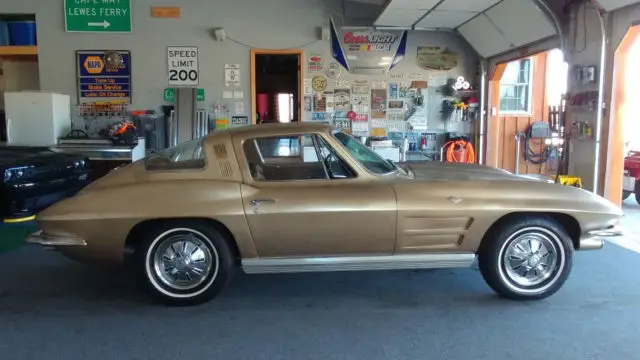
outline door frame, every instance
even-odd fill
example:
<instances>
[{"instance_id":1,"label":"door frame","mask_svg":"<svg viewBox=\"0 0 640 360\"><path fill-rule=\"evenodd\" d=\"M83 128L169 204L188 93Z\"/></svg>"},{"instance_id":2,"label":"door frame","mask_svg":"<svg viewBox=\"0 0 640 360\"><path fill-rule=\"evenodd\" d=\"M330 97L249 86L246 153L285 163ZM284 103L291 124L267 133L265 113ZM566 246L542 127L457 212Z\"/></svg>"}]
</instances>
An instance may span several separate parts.
<instances>
[{"instance_id":1,"label":"door frame","mask_svg":"<svg viewBox=\"0 0 640 360\"><path fill-rule=\"evenodd\" d=\"M601 162L599 171L600 183L604 185L603 196L618 206L622 206L622 183L624 172L624 142L625 138L624 119L625 112L620 110L627 106L626 81L625 75L630 51L636 40L640 40L640 24L634 23L629 27L620 43L614 48L611 93L611 104L609 114L609 121L604 121L602 132L603 145L601 149L601 155L604 155L605 161Z\"/></svg>"},{"instance_id":2,"label":"door frame","mask_svg":"<svg viewBox=\"0 0 640 360\"><path fill-rule=\"evenodd\" d=\"M256 124L256 112L257 108L256 101L256 75L255 71L256 59L256 55L299 55L299 100L298 98L299 117L298 122L302 122L304 102L304 51L300 49L272 50L270 49L251 49L250 54L250 62L251 108L252 111L251 116L252 124Z\"/></svg>"}]
</instances>

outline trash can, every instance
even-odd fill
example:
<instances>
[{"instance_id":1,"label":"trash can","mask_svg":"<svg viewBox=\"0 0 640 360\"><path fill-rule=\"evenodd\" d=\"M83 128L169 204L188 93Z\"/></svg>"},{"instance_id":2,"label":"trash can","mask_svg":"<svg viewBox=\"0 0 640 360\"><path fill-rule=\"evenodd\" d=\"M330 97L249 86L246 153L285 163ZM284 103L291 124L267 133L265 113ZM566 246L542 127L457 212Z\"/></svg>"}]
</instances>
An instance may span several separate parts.
<instances>
[{"instance_id":1,"label":"trash can","mask_svg":"<svg viewBox=\"0 0 640 360\"><path fill-rule=\"evenodd\" d=\"M10 38L10 45L19 46L33 46L37 45L36 34L36 26L35 21L13 21L8 23L9 32Z\"/></svg>"},{"instance_id":2,"label":"trash can","mask_svg":"<svg viewBox=\"0 0 640 360\"><path fill-rule=\"evenodd\" d=\"M8 25L9 24L5 21L0 21L0 46L8 46L10 43Z\"/></svg>"}]
</instances>

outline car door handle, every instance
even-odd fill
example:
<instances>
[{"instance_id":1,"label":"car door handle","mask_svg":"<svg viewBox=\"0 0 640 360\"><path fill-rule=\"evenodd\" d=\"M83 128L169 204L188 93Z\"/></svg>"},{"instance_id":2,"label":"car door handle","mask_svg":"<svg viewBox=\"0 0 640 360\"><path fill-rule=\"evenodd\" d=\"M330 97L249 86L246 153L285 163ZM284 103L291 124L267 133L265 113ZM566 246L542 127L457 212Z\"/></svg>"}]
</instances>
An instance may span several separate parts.
<instances>
[{"instance_id":1,"label":"car door handle","mask_svg":"<svg viewBox=\"0 0 640 360\"><path fill-rule=\"evenodd\" d=\"M271 199L255 199L250 201L253 206L256 206L267 203L271 203L271 204L276 202L275 200Z\"/></svg>"}]
</instances>

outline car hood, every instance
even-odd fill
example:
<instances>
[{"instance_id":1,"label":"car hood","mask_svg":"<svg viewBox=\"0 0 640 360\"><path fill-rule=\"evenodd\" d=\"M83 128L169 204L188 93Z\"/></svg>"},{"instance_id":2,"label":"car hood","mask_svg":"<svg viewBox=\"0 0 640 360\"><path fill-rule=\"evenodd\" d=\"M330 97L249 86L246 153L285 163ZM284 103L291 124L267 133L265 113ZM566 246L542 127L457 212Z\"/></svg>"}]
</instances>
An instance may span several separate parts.
<instances>
[{"instance_id":1,"label":"car hood","mask_svg":"<svg viewBox=\"0 0 640 360\"><path fill-rule=\"evenodd\" d=\"M447 163L432 161L426 161L422 162L413 162L409 163L404 166L412 171L417 179L434 180L457 180L461 181L468 180L503 180L526 181L537 181L534 179L515 175L504 170L482 165L461 163Z\"/></svg>"},{"instance_id":2,"label":"car hood","mask_svg":"<svg viewBox=\"0 0 640 360\"><path fill-rule=\"evenodd\" d=\"M0 148L0 166L4 167L17 166L44 166L53 162L64 161L69 161L83 158L79 156L67 154L62 154L54 152L45 147L5 146L7 147Z\"/></svg>"}]
</instances>

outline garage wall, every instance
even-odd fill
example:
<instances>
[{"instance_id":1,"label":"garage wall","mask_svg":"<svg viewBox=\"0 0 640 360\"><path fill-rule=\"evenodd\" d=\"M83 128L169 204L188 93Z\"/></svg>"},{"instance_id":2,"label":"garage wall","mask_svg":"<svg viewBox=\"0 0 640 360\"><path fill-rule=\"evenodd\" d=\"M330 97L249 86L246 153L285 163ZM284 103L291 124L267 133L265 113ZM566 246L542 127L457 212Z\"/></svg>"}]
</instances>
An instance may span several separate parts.
<instances>
[{"instance_id":1,"label":"garage wall","mask_svg":"<svg viewBox=\"0 0 640 360\"><path fill-rule=\"evenodd\" d=\"M569 93L576 93L586 91L598 91L598 84L580 84L572 73L573 66L580 65L595 65L599 70L602 34L597 11L591 4L577 11L575 8L572 16L573 20L569 27L566 42L567 46L566 59L569 64L569 79L567 89ZM584 189L593 190L594 178L594 171L596 144L595 140L585 140L571 139L569 147L569 164L568 171L570 175L581 177ZM597 110L587 111L575 107L567 106L566 126L570 129L571 123L575 121L584 121L590 123L595 131L596 126Z\"/></svg>"},{"instance_id":2,"label":"garage wall","mask_svg":"<svg viewBox=\"0 0 640 360\"><path fill-rule=\"evenodd\" d=\"M66 93L76 98L75 51L81 49L112 49L132 51L133 101L136 109L159 109L166 84L166 46L199 46L200 56L201 86L205 89L207 106L211 106L222 97L224 63L236 63L241 65L241 81L245 96L245 110L248 115L250 107L249 47L229 41L216 42L210 34L210 28L224 27L229 36L249 46L271 49L290 48L301 48L307 53L324 51L329 59L329 44L318 40L317 27L329 25L327 11L320 0L271 0L267 1L241 0L162 1L142 0L133 1L133 34L81 34L64 32L63 0L23 0L4 4L1 11L9 13L37 13L41 89ZM415 65L416 45L451 45L452 50L461 51L459 68L451 71L452 76L462 75L468 78L475 76L475 59L470 49L453 34L426 32L413 32L409 37L407 56L399 66L402 71L419 71ZM152 6L182 6L182 19L158 19L149 17Z\"/></svg>"}]
</instances>

